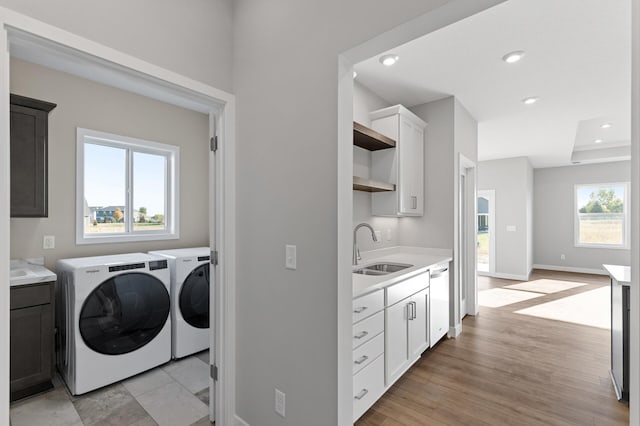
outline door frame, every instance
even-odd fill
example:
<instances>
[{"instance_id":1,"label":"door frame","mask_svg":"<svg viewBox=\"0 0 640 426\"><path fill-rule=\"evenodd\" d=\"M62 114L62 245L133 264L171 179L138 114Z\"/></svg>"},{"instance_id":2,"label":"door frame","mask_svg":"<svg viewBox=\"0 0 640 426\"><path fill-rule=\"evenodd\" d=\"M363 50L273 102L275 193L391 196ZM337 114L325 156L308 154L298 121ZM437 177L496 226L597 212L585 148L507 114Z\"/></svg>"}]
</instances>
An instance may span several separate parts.
<instances>
[{"instance_id":1,"label":"door frame","mask_svg":"<svg viewBox=\"0 0 640 426\"><path fill-rule=\"evenodd\" d=\"M213 274L215 287L211 322L214 347L210 355L218 364L218 380L212 383L216 389L214 401L218 424L232 424L235 420L235 332L234 328L235 308L235 96L226 92L141 60L129 55L0 6L0 104L0 199L7 207L10 202L9 109L11 48L18 57L88 79L209 115L210 137L218 136L218 152L210 152L209 167L209 204L210 246L219 251L219 262ZM0 377L9 378L9 285L4 285L0 292L0 345L6 349L0 352ZM10 209L0 209L0 276L5 277L4 282L9 282L10 236ZM0 391L0 423L9 424L9 386L1 386ZM209 145L209 140L202 143Z\"/></svg>"},{"instance_id":2,"label":"door frame","mask_svg":"<svg viewBox=\"0 0 640 426\"><path fill-rule=\"evenodd\" d=\"M495 258L496 254L495 229L495 225L496 221L495 216L495 190L477 190L477 198L483 197L488 199L489 219L489 228L490 232L489 237L489 271L477 271L477 275L485 275L489 276L495 273Z\"/></svg>"},{"instance_id":3,"label":"door frame","mask_svg":"<svg viewBox=\"0 0 640 426\"><path fill-rule=\"evenodd\" d=\"M456 300L458 300L459 311L455 313L454 333L461 333L462 319L467 315L475 315L479 312L477 288L477 225L477 170L476 163L459 152L458 157L457 180L456 187L459 195L456 197L457 205L454 209L456 217L454 252L454 265L458 265L454 270L454 287L457 291ZM465 178L464 192L461 183L463 174ZM462 300L463 286L466 299Z\"/></svg>"}]
</instances>

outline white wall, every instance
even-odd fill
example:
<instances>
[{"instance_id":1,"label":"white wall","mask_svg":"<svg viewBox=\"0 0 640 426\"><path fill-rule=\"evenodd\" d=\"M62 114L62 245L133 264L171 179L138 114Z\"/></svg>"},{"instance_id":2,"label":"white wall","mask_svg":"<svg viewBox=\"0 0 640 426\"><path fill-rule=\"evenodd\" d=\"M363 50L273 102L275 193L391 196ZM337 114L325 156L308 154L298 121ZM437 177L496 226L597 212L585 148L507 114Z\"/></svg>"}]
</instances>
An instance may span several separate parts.
<instances>
[{"instance_id":1,"label":"white wall","mask_svg":"<svg viewBox=\"0 0 640 426\"><path fill-rule=\"evenodd\" d=\"M11 258L28 258L44 256L47 267L54 268L56 259L184 247L207 246L209 238L208 213L208 145L209 123L208 116L29 63L13 59L11 63L11 92L22 95L55 103L57 107L49 114L48 162L49 214L47 218L11 218ZM180 239L134 243L75 245L76 131L77 127L86 128L179 146L180 150ZM42 250L43 235L56 236L56 249Z\"/></svg>"},{"instance_id":2,"label":"white wall","mask_svg":"<svg viewBox=\"0 0 640 426\"><path fill-rule=\"evenodd\" d=\"M361 229L358 233L358 245L362 251L394 246L399 245L398 218L372 216L372 198L371 193L360 191L353 191L353 226L363 222L369 223L377 231L381 231L382 237L378 242L374 242L368 229ZM354 121L369 127L372 125L369 116L369 112L390 106L391 104L366 87L360 84L354 80L353 109ZM353 175L369 179L371 166L371 151L354 146L353 150L354 162Z\"/></svg>"},{"instance_id":3,"label":"white wall","mask_svg":"<svg viewBox=\"0 0 640 426\"><path fill-rule=\"evenodd\" d=\"M447 2L435 0L405 0L401 2L377 2L374 9L367 0L342 1L288 0L266 1L236 0L234 42L234 75L238 125L237 237L239 265L251 265L238 268L237 376L237 408L239 416L252 425L328 425L337 423L338 365L337 288L337 157L338 55L356 45ZM298 247L298 270L292 271L284 269L284 246L287 242ZM287 396L287 417L283 419L273 412L274 387L283 390Z\"/></svg>"},{"instance_id":4,"label":"white wall","mask_svg":"<svg viewBox=\"0 0 640 426\"><path fill-rule=\"evenodd\" d=\"M232 0L190 0L188 4L169 0L138 0L134 1L118 0L104 1L62 0L53 2L38 0L0 0L0 6L8 8L147 61L223 90L232 91Z\"/></svg>"},{"instance_id":5,"label":"white wall","mask_svg":"<svg viewBox=\"0 0 640 426\"><path fill-rule=\"evenodd\" d=\"M478 190L495 190L495 258L495 275L526 279L531 269L532 262L531 257L533 243L531 239L532 209L532 192L533 184L531 164L526 157L519 157L506 159L478 162ZM516 231L507 231L507 226L516 226Z\"/></svg>"},{"instance_id":6,"label":"white wall","mask_svg":"<svg viewBox=\"0 0 640 426\"><path fill-rule=\"evenodd\" d=\"M534 261L536 265L550 265L559 267L582 268L601 271L603 263L630 265L630 250L574 247L574 184L581 184L619 182L629 182L631 177L629 160L621 162L581 165L541 169L534 169ZM560 261L561 254L565 254L566 260Z\"/></svg>"}]
</instances>

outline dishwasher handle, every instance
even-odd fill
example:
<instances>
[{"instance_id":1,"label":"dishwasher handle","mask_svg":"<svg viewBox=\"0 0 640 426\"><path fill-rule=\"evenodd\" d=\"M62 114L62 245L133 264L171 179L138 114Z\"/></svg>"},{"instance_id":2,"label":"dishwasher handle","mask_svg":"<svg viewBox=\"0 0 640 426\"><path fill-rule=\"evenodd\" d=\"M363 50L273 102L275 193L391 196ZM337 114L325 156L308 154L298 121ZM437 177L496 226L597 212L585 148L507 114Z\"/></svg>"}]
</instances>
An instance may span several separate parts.
<instances>
[{"instance_id":1,"label":"dishwasher handle","mask_svg":"<svg viewBox=\"0 0 640 426\"><path fill-rule=\"evenodd\" d=\"M444 274L444 273L448 271L448 267L445 267L440 269L432 271L431 270L430 277L431 278L437 278Z\"/></svg>"}]
</instances>

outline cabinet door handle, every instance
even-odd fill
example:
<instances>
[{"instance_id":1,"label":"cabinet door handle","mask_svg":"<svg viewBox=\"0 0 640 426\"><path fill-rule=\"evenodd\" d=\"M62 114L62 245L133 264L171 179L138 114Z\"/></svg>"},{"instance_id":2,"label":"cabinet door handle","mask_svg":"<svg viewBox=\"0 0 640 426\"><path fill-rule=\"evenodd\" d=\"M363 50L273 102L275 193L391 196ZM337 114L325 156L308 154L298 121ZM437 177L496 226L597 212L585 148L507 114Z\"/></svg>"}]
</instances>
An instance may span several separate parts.
<instances>
[{"instance_id":1,"label":"cabinet door handle","mask_svg":"<svg viewBox=\"0 0 640 426\"><path fill-rule=\"evenodd\" d=\"M417 209L417 196L411 196L412 208L413 209Z\"/></svg>"},{"instance_id":2,"label":"cabinet door handle","mask_svg":"<svg viewBox=\"0 0 640 426\"><path fill-rule=\"evenodd\" d=\"M366 305L361 307L356 308L352 311L357 314L361 313L367 309Z\"/></svg>"},{"instance_id":3,"label":"cabinet door handle","mask_svg":"<svg viewBox=\"0 0 640 426\"><path fill-rule=\"evenodd\" d=\"M412 303L414 302L408 302L407 307L407 314L408 320L413 320L414 318L413 305Z\"/></svg>"},{"instance_id":4,"label":"cabinet door handle","mask_svg":"<svg viewBox=\"0 0 640 426\"><path fill-rule=\"evenodd\" d=\"M368 392L368 389L364 388L366 389L362 389L354 398L357 400L361 400Z\"/></svg>"},{"instance_id":5,"label":"cabinet door handle","mask_svg":"<svg viewBox=\"0 0 640 426\"><path fill-rule=\"evenodd\" d=\"M364 355L363 356L358 359L359 360L354 361L355 364L359 365L363 363L367 360L368 360L368 356Z\"/></svg>"},{"instance_id":6,"label":"cabinet door handle","mask_svg":"<svg viewBox=\"0 0 640 426\"><path fill-rule=\"evenodd\" d=\"M358 334L354 336L354 338L359 339L361 339L368 335L368 333L367 331L363 331Z\"/></svg>"},{"instance_id":7,"label":"cabinet door handle","mask_svg":"<svg viewBox=\"0 0 640 426\"><path fill-rule=\"evenodd\" d=\"M413 309L414 315L414 317L412 318L416 319L417 317L417 304L416 302L412 302L414 307Z\"/></svg>"}]
</instances>

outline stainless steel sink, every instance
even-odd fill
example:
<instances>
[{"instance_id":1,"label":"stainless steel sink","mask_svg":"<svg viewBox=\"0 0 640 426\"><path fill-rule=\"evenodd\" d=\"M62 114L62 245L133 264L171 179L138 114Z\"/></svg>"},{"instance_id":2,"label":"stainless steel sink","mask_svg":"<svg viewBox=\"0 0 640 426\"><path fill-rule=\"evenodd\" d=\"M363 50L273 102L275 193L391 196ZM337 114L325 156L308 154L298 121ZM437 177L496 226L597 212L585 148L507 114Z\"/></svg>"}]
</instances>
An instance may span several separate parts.
<instances>
[{"instance_id":1,"label":"stainless steel sink","mask_svg":"<svg viewBox=\"0 0 640 426\"><path fill-rule=\"evenodd\" d=\"M375 263L377 264L368 265L359 269L353 271L353 273L367 275L385 275L403 270L404 269L414 266L409 264L393 263Z\"/></svg>"}]
</instances>

